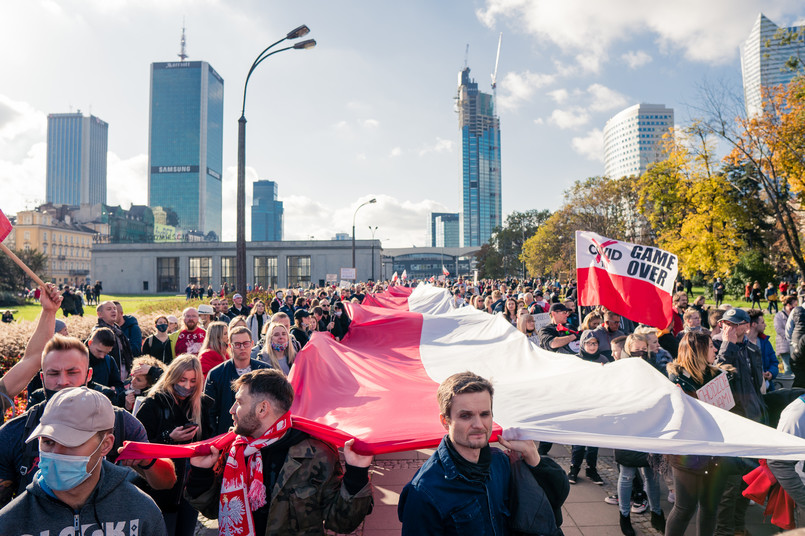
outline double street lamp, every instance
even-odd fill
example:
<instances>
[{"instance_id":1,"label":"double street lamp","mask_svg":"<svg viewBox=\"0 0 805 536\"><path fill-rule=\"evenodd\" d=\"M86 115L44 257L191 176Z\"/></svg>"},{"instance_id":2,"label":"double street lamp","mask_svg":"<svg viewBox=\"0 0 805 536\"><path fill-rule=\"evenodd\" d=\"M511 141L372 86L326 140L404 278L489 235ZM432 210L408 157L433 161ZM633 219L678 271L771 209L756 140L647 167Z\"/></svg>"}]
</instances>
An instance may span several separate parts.
<instances>
[{"instance_id":1,"label":"double street lamp","mask_svg":"<svg viewBox=\"0 0 805 536\"><path fill-rule=\"evenodd\" d=\"M355 271L356 283L358 279L357 275L356 256L355 233L355 228L356 216L359 209L368 204L373 204L377 202L376 198L372 198L372 199L358 206L354 213L353 217L352 234L352 266Z\"/></svg>"},{"instance_id":2,"label":"double street lamp","mask_svg":"<svg viewBox=\"0 0 805 536\"><path fill-rule=\"evenodd\" d=\"M307 35L310 31L306 25L301 25L288 33L285 37L270 45L260 53L253 63L247 75L243 92L242 112L238 122L238 159L236 209L236 290L245 296L247 291L246 278L246 252L245 229L245 141L246 129L245 106L247 87L251 75L258 65L270 56L290 49L307 49L312 48L316 45L316 41L312 39L305 40L286 47L269 52L269 50L280 43Z\"/></svg>"}]
</instances>

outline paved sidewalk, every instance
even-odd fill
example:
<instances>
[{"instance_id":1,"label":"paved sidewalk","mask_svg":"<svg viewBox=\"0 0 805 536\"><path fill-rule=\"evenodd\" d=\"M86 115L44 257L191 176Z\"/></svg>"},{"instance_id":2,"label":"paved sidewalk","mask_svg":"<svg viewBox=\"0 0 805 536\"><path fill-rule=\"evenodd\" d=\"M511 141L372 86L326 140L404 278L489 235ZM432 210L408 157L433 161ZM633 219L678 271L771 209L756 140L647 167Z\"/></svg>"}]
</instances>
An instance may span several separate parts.
<instances>
[{"instance_id":1,"label":"paved sidewalk","mask_svg":"<svg viewBox=\"0 0 805 536\"><path fill-rule=\"evenodd\" d=\"M604 502L605 497L616 492L618 472L611 449L601 449L599 453L598 470L605 482L604 486L598 486L583 477L583 469L577 485L572 485L569 497L563 507L564 522L562 528L565 536L620 536L618 507ZM387 454L377 456L371 473L375 491L375 504L373 512L353 534L357 536L385 536L400 535L401 527L397 517L397 504L401 491L428 457L433 453L432 449ZM776 527L762 521L762 507L751 505L747 514L747 528L753 536L766 536L780 532ZM649 536L662 536L650 526L650 515L648 510L643 514L632 514L632 523L638 535ZM549 455L567 470L570 462L570 448L563 445L554 445ZM198 536L217 536L217 521L202 520L197 531ZM663 510L667 518L672 506L667 500L667 487L661 482ZM686 536L696 536L695 521L687 529Z\"/></svg>"}]
</instances>

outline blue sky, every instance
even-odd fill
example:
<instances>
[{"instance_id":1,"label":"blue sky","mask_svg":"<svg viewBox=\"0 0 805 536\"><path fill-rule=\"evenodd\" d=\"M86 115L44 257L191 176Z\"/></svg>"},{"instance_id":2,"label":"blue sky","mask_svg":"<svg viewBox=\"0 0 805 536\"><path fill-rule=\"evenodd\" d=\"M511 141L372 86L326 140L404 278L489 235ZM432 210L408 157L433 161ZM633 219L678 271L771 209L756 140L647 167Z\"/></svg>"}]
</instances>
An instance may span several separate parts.
<instances>
[{"instance_id":1,"label":"blue sky","mask_svg":"<svg viewBox=\"0 0 805 536\"><path fill-rule=\"evenodd\" d=\"M184 17L190 60L208 60L225 80L223 239L234 239L237 126L244 77L256 54L299 24L307 23L319 45L310 51L288 51L268 59L251 78L247 103L247 180L276 179L285 208L285 238L328 239L337 232L349 232L354 208L375 195L379 203L360 209L357 238L369 238L368 225L380 227L376 235L390 248L424 244L428 211L460 211L460 142L453 102L468 43L468 64L481 87L489 91L499 32L504 32L498 77L504 211L558 208L564 190L576 180L603 173L601 131L608 117L637 102L659 103L675 108L677 123L686 123L698 101L698 87L708 81L725 82L741 93L739 47L761 10L780 26L802 22L805 12L799 2L740 0L654 2L506 0L377 2L368 0L285 2L270 1L96 0L70 1L12 0L0 5L0 168L1 208L11 214L44 199L46 114L81 109L109 122L109 204L146 203L147 192L149 63L175 60Z\"/></svg>"}]
</instances>

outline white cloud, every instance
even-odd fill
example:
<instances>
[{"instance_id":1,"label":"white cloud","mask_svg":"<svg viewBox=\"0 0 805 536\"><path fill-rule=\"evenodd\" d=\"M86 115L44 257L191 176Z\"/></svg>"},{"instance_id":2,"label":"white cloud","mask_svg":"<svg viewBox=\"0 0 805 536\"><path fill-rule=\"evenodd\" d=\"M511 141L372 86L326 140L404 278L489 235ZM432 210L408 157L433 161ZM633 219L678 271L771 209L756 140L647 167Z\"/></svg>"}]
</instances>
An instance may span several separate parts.
<instances>
[{"instance_id":1,"label":"white cloud","mask_svg":"<svg viewBox=\"0 0 805 536\"><path fill-rule=\"evenodd\" d=\"M108 152L107 157L107 205L119 205L125 209L129 208L130 204L144 205L148 203L147 195L148 181L148 175L147 171L148 157L145 153L123 160L116 153Z\"/></svg>"},{"instance_id":2,"label":"white cloud","mask_svg":"<svg viewBox=\"0 0 805 536\"><path fill-rule=\"evenodd\" d=\"M423 246L425 242L427 219L430 212L447 211L447 207L438 202L426 199L419 201L403 201L387 195L365 195L347 206L337 206L330 203L326 204L306 196L295 195L279 198L283 201L284 215L284 240L307 239L312 235L318 240L329 240L337 233L342 232L351 234L352 218L359 205L373 198L377 199L377 203L366 205L357 213L356 224L356 239L372 238L368 226L379 226L375 237L381 240L384 247L409 247L413 244Z\"/></svg>"},{"instance_id":3,"label":"white cloud","mask_svg":"<svg viewBox=\"0 0 805 536\"><path fill-rule=\"evenodd\" d=\"M544 124L544 119L542 118L538 118L533 120L534 124L540 125Z\"/></svg>"},{"instance_id":4,"label":"white cloud","mask_svg":"<svg viewBox=\"0 0 805 536\"><path fill-rule=\"evenodd\" d=\"M566 129L573 128L587 124L590 119L590 114L582 108L574 107L566 110L555 109L552 113L549 119L549 121L557 126L561 129Z\"/></svg>"},{"instance_id":5,"label":"white cloud","mask_svg":"<svg viewBox=\"0 0 805 536\"><path fill-rule=\"evenodd\" d=\"M22 209L33 208L45 200L46 148L46 137L47 119L45 114L27 103L13 100L0 93L0 189L3 193L1 208L8 214L13 214Z\"/></svg>"},{"instance_id":6,"label":"white cloud","mask_svg":"<svg viewBox=\"0 0 805 536\"><path fill-rule=\"evenodd\" d=\"M567 100L569 96L569 92L565 89L557 89L547 93L548 96L558 104L560 104Z\"/></svg>"},{"instance_id":7,"label":"white cloud","mask_svg":"<svg viewBox=\"0 0 805 536\"><path fill-rule=\"evenodd\" d=\"M436 137L436 141L434 143L423 148L419 151L419 155L423 156L427 154L432 153L452 152L453 144L452 140Z\"/></svg>"},{"instance_id":8,"label":"white cloud","mask_svg":"<svg viewBox=\"0 0 805 536\"><path fill-rule=\"evenodd\" d=\"M399 147L395 147L391 150L390 155L390 157L397 157L401 156L403 152L401 148Z\"/></svg>"},{"instance_id":9,"label":"white cloud","mask_svg":"<svg viewBox=\"0 0 805 536\"><path fill-rule=\"evenodd\" d=\"M537 89L553 83L556 77L552 74L532 73L529 70L522 73L508 72L500 83L501 94L499 94L497 104L501 110L512 110L531 99Z\"/></svg>"},{"instance_id":10,"label":"white cloud","mask_svg":"<svg viewBox=\"0 0 805 536\"><path fill-rule=\"evenodd\" d=\"M362 120L362 125L367 128L375 128L379 127L380 124L378 120L369 118L371 119Z\"/></svg>"},{"instance_id":11,"label":"white cloud","mask_svg":"<svg viewBox=\"0 0 805 536\"><path fill-rule=\"evenodd\" d=\"M636 28L654 35L661 48L667 50L680 49L689 60L708 62L723 62L735 59L739 45L744 40L759 12L764 11L768 16L801 12L801 2L793 0L780 0L772 6L762 0L713 0L706 2L687 0L676 2L637 2L633 0L612 0L605 2L590 2L586 0L567 0L560 2L549 0L485 0L485 6L476 12L478 19L492 29L501 19L530 33L539 40L551 42L567 53L578 54L576 60L583 67L593 69L607 58L607 50L615 43L629 41L634 37Z\"/></svg>"},{"instance_id":12,"label":"white cloud","mask_svg":"<svg viewBox=\"0 0 805 536\"><path fill-rule=\"evenodd\" d=\"M636 51L629 51L622 55L621 58L631 69L636 69L642 66L651 62L653 58L649 54L641 50Z\"/></svg>"},{"instance_id":13,"label":"white cloud","mask_svg":"<svg viewBox=\"0 0 805 536\"><path fill-rule=\"evenodd\" d=\"M604 161L603 138L603 131L600 129L592 129L584 137L573 137L571 144L572 148L578 153L591 160Z\"/></svg>"},{"instance_id":14,"label":"white cloud","mask_svg":"<svg viewBox=\"0 0 805 536\"><path fill-rule=\"evenodd\" d=\"M591 95L592 99L590 106L591 111L601 112L624 107L628 103L628 99L620 93L598 83L589 86L587 92Z\"/></svg>"}]
</instances>

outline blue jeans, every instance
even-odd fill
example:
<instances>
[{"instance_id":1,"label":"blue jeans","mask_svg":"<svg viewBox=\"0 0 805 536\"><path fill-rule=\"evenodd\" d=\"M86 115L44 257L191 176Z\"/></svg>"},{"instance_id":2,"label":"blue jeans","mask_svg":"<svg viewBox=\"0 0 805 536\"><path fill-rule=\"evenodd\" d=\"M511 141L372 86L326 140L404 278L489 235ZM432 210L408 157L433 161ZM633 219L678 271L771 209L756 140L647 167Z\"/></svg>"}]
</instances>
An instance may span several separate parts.
<instances>
[{"instance_id":1,"label":"blue jeans","mask_svg":"<svg viewBox=\"0 0 805 536\"><path fill-rule=\"evenodd\" d=\"M620 513L624 516L629 516L631 511L631 500L633 481L638 470L642 473L645 485L645 489L651 511L657 514L661 514L660 493L659 482L657 478L658 475L649 467L629 467L618 464L619 468L618 491L618 497Z\"/></svg>"}]
</instances>

